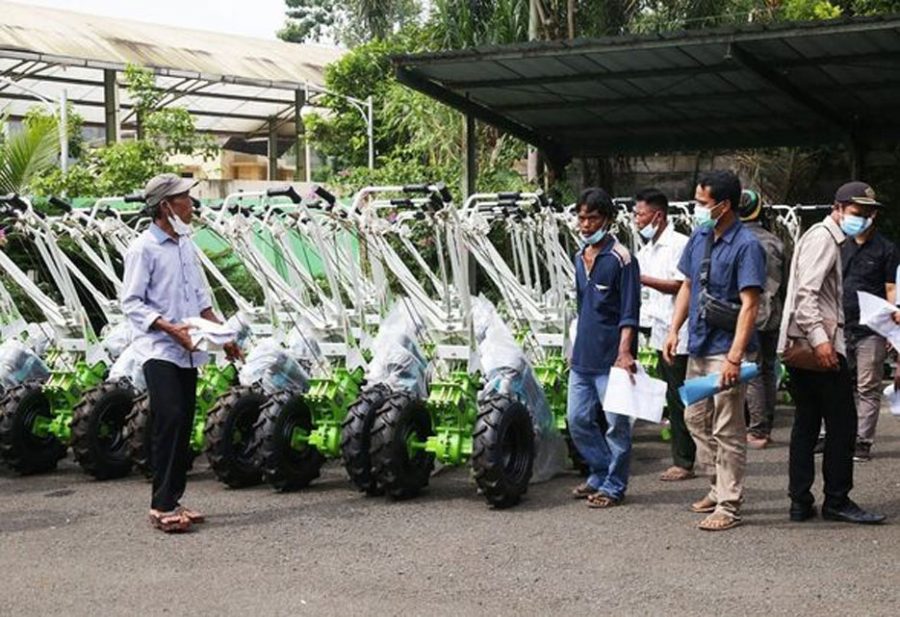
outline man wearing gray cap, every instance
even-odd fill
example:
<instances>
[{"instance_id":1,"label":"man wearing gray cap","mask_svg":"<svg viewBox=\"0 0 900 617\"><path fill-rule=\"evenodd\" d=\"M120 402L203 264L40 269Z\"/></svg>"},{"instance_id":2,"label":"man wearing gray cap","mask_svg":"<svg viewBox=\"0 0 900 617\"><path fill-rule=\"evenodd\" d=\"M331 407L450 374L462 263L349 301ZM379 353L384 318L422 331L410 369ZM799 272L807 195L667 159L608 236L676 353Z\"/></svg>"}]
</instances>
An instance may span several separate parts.
<instances>
[{"instance_id":1,"label":"man wearing gray cap","mask_svg":"<svg viewBox=\"0 0 900 617\"><path fill-rule=\"evenodd\" d=\"M865 230L878 202L871 188L862 182L850 182L838 189L832 211L823 221L812 226L799 240L795 248L779 337L778 347L790 375L791 392L796 408L790 443L789 470L790 519L800 523L816 516L812 487L815 479L814 450L821 422L826 426L823 467L824 487L823 518L843 522L867 524L881 523L886 517L863 510L850 499L849 494L853 486L853 455L857 429L857 418L848 364L844 330L843 277L841 246Z\"/></svg>"},{"instance_id":2,"label":"man wearing gray cap","mask_svg":"<svg viewBox=\"0 0 900 617\"><path fill-rule=\"evenodd\" d=\"M196 403L197 368L207 361L207 353L196 351L185 319L197 316L220 323L212 308L210 291L197 255L198 249L190 237L193 206L189 191L197 182L172 174L161 174L148 181L144 192L147 208L154 222L131 245L126 255L121 303L134 331L134 349L144 361L143 370L149 394L153 477L150 520L155 527L167 532L187 531L192 524L204 522L202 514L181 506L179 501L184 493L189 462L189 441ZM234 342L224 347L229 359L241 357L241 352Z\"/></svg>"}]
</instances>

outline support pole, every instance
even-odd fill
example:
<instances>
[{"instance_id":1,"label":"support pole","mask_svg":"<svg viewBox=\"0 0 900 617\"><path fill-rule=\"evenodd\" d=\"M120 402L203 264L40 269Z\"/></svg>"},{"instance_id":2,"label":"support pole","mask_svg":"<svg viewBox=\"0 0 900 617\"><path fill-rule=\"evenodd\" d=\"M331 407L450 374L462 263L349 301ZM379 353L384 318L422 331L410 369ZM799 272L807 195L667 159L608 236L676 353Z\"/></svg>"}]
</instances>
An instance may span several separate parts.
<instances>
[{"instance_id":1,"label":"support pole","mask_svg":"<svg viewBox=\"0 0 900 617\"><path fill-rule=\"evenodd\" d=\"M104 87L105 130L105 141L108 146L119 141L118 106L117 71L112 69L103 69Z\"/></svg>"},{"instance_id":2,"label":"support pole","mask_svg":"<svg viewBox=\"0 0 900 617\"><path fill-rule=\"evenodd\" d=\"M66 89L63 89L60 94L59 117L60 151L60 164L63 175L67 173L69 155L68 144L68 127L67 106L68 102Z\"/></svg>"},{"instance_id":3,"label":"support pole","mask_svg":"<svg viewBox=\"0 0 900 617\"><path fill-rule=\"evenodd\" d=\"M277 180L278 162L277 123L277 119L271 116L268 121L268 145L267 149L268 155L268 180L273 181Z\"/></svg>"},{"instance_id":4,"label":"support pole","mask_svg":"<svg viewBox=\"0 0 900 617\"><path fill-rule=\"evenodd\" d=\"M375 165L374 132L374 109L372 96L371 95L366 99L367 107L367 126L368 148L368 161L369 169L374 169Z\"/></svg>"},{"instance_id":5,"label":"support pole","mask_svg":"<svg viewBox=\"0 0 900 617\"><path fill-rule=\"evenodd\" d=\"M294 110L295 136L294 152L295 154L295 164L294 181L309 181L309 173L307 156L305 129L302 116L302 109L306 103L306 91L298 88L295 92Z\"/></svg>"},{"instance_id":6,"label":"support pole","mask_svg":"<svg viewBox=\"0 0 900 617\"><path fill-rule=\"evenodd\" d=\"M464 147L464 165L463 169L462 190L464 200L476 192L477 164L477 142L475 117L471 114L466 114L465 118L463 139ZM467 268L470 293L477 294L477 271L476 262L464 249L462 257L463 267Z\"/></svg>"},{"instance_id":7,"label":"support pole","mask_svg":"<svg viewBox=\"0 0 900 617\"><path fill-rule=\"evenodd\" d=\"M476 189L477 167L477 142L475 117L471 114L466 114L463 139L464 145L464 160L462 190L464 199L475 193Z\"/></svg>"}]
</instances>

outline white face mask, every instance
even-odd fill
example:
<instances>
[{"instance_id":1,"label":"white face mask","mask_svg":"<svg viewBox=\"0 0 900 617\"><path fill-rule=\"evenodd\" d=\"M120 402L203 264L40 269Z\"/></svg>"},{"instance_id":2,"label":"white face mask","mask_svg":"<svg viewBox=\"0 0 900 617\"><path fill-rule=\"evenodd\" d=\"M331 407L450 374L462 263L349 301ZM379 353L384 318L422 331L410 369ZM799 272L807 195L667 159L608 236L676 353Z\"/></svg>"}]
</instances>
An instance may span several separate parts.
<instances>
[{"instance_id":1,"label":"white face mask","mask_svg":"<svg viewBox=\"0 0 900 617\"><path fill-rule=\"evenodd\" d=\"M193 230L192 225L184 222L178 215L174 213L170 205L170 215L167 217L175 233L179 236L188 236L192 234Z\"/></svg>"}]
</instances>

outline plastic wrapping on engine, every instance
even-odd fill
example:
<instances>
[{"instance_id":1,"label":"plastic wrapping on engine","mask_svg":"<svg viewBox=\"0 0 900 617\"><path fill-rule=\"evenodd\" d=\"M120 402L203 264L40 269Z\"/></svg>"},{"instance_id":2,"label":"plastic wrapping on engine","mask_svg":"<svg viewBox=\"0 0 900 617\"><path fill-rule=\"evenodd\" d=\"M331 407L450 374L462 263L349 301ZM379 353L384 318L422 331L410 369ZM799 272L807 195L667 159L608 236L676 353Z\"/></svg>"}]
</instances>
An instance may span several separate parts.
<instances>
[{"instance_id":1,"label":"plastic wrapping on engine","mask_svg":"<svg viewBox=\"0 0 900 617\"><path fill-rule=\"evenodd\" d=\"M293 354L293 348L287 349L273 340L263 340L255 346L247 357L239 372L238 378L240 383L246 387L257 383L261 384L264 391L269 394L287 391L296 392L304 392L308 390L310 377L308 372Z\"/></svg>"},{"instance_id":2,"label":"plastic wrapping on engine","mask_svg":"<svg viewBox=\"0 0 900 617\"><path fill-rule=\"evenodd\" d=\"M28 381L35 381L44 382L49 378L50 372L47 366L35 352L17 339L10 339L0 344L0 391L9 389Z\"/></svg>"},{"instance_id":3,"label":"plastic wrapping on engine","mask_svg":"<svg viewBox=\"0 0 900 617\"><path fill-rule=\"evenodd\" d=\"M128 345L119 355L111 366L106 381L113 382L128 381L137 393L141 393L145 392L147 388L142 366L147 359L138 352L135 345Z\"/></svg>"},{"instance_id":4,"label":"plastic wrapping on engine","mask_svg":"<svg viewBox=\"0 0 900 617\"><path fill-rule=\"evenodd\" d=\"M367 368L366 379L369 384L384 383L393 390L413 393L422 400L428 397L428 375L429 365L417 343L422 324L407 302L401 301L395 304L381 323L377 334L372 343L373 357Z\"/></svg>"},{"instance_id":5,"label":"plastic wrapping on engine","mask_svg":"<svg viewBox=\"0 0 900 617\"><path fill-rule=\"evenodd\" d=\"M101 342L102 346L113 360L117 359L126 350L133 340L133 328L129 322L124 321L109 329L103 333Z\"/></svg>"},{"instance_id":6,"label":"plastic wrapping on engine","mask_svg":"<svg viewBox=\"0 0 900 617\"><path fill-rule=\"evenodd\" d=\"M542 482L550 479L565 468L567 457L565 441L556 428L553 415L543 390L524 352L490 301L480 295L472 300L473 325L486 384L479 396L492 392L514 396L528 408L535 428L535 455L532 482Z\"/></svg>"}]
</instances>

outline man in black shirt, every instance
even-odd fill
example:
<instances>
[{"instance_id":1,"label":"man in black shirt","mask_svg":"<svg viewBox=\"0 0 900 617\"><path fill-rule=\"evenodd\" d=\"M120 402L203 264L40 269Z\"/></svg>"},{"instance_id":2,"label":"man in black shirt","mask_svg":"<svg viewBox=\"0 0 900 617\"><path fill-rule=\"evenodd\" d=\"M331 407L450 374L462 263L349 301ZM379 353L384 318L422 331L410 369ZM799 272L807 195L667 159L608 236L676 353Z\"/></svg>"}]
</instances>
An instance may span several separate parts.
<instances>
[{"instance_id":1,"label":"man in black shirt","mask_svg":"<svg viewBox=\"0 0 900 617\"><path fill-rule=\"evenodd\" d=\"M853 382L858 418L857 438L854 458L855 462L868 462L871 458L870 450L874 439L881 402L882 381L886 351L886 339L860 324L860 311L857 291L863 291L894 302L894 285L898 262L898 252L895 244L877 231L875 224L878 214L877 208L870 219L866 219L864 230L853 238L843 243L841 250L843 274L843 298L848 364Z\"/></svg>"}]
</instances>

